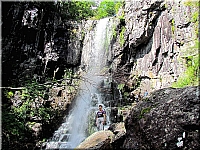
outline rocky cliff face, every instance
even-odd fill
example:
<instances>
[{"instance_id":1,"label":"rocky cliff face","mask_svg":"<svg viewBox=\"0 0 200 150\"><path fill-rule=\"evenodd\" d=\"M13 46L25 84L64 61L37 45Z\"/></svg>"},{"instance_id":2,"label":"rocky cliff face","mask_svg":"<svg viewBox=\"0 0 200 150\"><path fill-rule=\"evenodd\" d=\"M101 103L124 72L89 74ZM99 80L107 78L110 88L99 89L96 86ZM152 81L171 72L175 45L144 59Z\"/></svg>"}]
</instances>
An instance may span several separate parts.
<instances>
[{"instance_id":1,"label":"rocky cliff face","mask_svg":"<svg viewBox=\"0 0 200 150\"><path fill-rule=\"evenodd\" d=\"M120 40L113 43L111 52L114 59L112 65L114 76L119 79L119 82L124 83L130 88L138 89L132 92L137 94L139 90L143 94L145 90L151 91L170 86L172 82L176 81L180 74L184 71L184 67L180 60L183 55L182 54L183 49L186 49L193 45L196 38L194 23L191 22L192 13L199 10L192 7L186 6L183 1L176 1L150 0L145 1L126 1L124 11L124 21L121 21L120 26L118 24L118 29L122 31L122 27L125 27L125 31L120 33L125 40L121 45L119 44ZM139 86L134 87L139 80ZM121 79L125 76L127 77L123 80ZM120 39L120 35L116 38Z\"/></svg>"},{"instance_id":2,"label":"rocky cliff face","mask_svg":"<svg viewBox=\"0 0 200 150\"><path fill-rule=\"evenodd\" d=\"M77 22L74 22L62 20L61 16L59 13L59 5L52 2L42 2L34 3L30 2L8 3L2 3L3 13L3 18L2 33L3 37L2 46L2 69L3 85L6 86L12 84L18 86L23 85L25 80L30 80L33 78L40 82L45 82L48 78L53 79L59 79L63 78L66 68L77 67L80 63L82 42L82 38L84 37L81 24Z\"/></svg>"}]
</instances>

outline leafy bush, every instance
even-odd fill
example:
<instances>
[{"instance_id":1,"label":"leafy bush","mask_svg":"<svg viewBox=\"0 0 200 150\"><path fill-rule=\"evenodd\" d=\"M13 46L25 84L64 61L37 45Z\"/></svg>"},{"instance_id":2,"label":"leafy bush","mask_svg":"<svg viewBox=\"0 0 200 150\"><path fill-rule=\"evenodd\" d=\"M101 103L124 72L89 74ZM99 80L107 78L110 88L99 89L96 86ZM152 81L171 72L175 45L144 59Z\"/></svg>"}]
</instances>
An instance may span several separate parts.
<instances>
[{"instance_id":1,"label":"leafy bush","mask_svg":"<svg viewBox=\"0 0 200 150\"><path fill-rule=\"evenodd\" d=\"M3 105L2 108L2 133L3 133L2 137L3 147L1 148L8 149L10 148L7 146L12 146L12 149L22 149L19 147L23 147L29 141L32 136L31 130L26 126L26 123L24 118L26 118L27 117L20 118L22 117L21 114L23 113L18 114L12 109L5 105ZM9 140L9 145L5 145L6 141L7 143Z\"/></svg>"},{"instance_id":2,"label":"leafy bush","mask_svg":"<svg viewBox=\"0 0 200 150\"><path fill-rule=\"evenodd\" d=\"M119 9L123 4L122 5L122 1L115 2L114 0L103 0L100 4L98 8L97 9L95 17L97 19L99 19L107 17L116 15Z\"/></svg>"},{"instance_id":3,"label":"leafy bush","mask_svg":"<svg viewBox=\"0 0 200 150\"><path fill-rule=\"evenodd\" d=\"M190 56L192 57L188 57L187 68L183 75L178 78L177 82L173 83L172 86L173 87L181 88L187 86L193 86L198 85L198 78L199 66L198 62L199 64L199 57L197 56Z\"/></svg>"},{"instance_id":4,"label":"leafy bush","mask_svg":"<svg viewBox=\"0 0 200 150\"><path fill-rule=\"evenodd\" d=\"M116 15L118 11L122 6L123 5L123 1L117 1L117 2L113 0L104 0L99 4L98 4L93 1L88 1L84 0L84 1L71 0L71 1L60 2L60 11L62 19L73 20L77 20L75 21L86 19L91 19L91 18L95 19L99 19L107 17ZM95 8L96 6L96 9L92 9Z\"/></svg>"},{"instance_id":5,"label":"leafy bush","mask_svg":"<svg viewBox=\"0 0 200 150\"><path fill-rule=\"evenodd\" d=\"M193 86L198 85L199 73L199 56L198 51L199 43L200 42L196 41L196 45L195 46L190 48L186 53L190 55L187 56L183 58L186 60L186 69L183 75L178 78L177 82L174 82L172 85L172 87L177 88L175 87L180 88L187 86Z\"/></svg>"},{"instance_id":6,"label":"leafy bush","mask_svg":"<svg viewBox=\"0 0 200 150\"><path fill-rule=\"evenodd\" d=\"M62 5L61 8L61 14L63 19L74 20L80 20L87 19L93 16L94 14L94 10L92 10L92 6L96 4L95 3L91 1L82 1L70 0L72 1L67 1L61 4Z\"/></svg>"},{"instance_id":7,"label":"leafy bush","mask_svg":"<svg viewBox=\"0 0 200 150\"><path fill-rule=\"evenodd\" d=\"M16 105L10 106L11 99L14 94L11 91L7 92L5 90L5 97L3 98L9 99L3 104L2 109L2 114L3 132L5 133L6 137L5 137L8 141L10 140L13 142L9 144L14 144L15 142L23 147L23 143L28 143L28 140L32 140L32 132L28 126L27 123L29 122L33 122L32 118L34 117L39 118L42 122L43 123L48 124L52 112L48 107L47 109L44 105L40 105L41 103L36 101L36 98L38 101L43 98L45 93L46 87L43 85L41 85L34 81L33 81L26 84L26 87L19 89L17 89L18 93L18 98L21 102Z\"/></svg>"},{"instance_id":8,"label":"leafy bush","mask_svg":"<svg viewBox=\"0 0 200 150\"><path fill-rule=\"evenodd\" d=\"M109 16L113 16L115 13L115 5L114 1L106 0L105 0L101 2L97 10L97 14L96 18L99 19L104 18Z\"/></svg>"}]
</instances>

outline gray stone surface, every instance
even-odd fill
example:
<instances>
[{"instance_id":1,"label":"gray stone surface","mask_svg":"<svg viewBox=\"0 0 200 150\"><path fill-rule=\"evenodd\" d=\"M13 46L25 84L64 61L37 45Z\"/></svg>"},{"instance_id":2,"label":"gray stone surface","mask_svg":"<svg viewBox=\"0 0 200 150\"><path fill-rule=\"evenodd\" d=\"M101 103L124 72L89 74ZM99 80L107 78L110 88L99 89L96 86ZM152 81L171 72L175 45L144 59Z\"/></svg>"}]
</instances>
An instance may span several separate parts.
<instances>
[{"instance_id":1,"label":"gray stone surface","mask_svg":"<svg viewBox=\"0 0 200 150\"><path fill-rule=\"evenodd\" d=\"M182 64L180 60L183 55L183 50L189 49L192 45L193 47L196 37L194 27L194 23L191 22L189 18L191 18L193 13L198 10L193 7L189 7L185 5L183 1L174 1L153 0L149 0L145 1L126 1L125 6L125 21L124 25L126 30L124 34L125 43L121 47L118 40L114 41L111 51L113 57L112 61L113 77L120 82L126 83L132 89L131 83L132 81L131 76L135 76L141 79L140 87L142 95L146 89L150 92L162 88L169 87L172 82L176 81L178 77L182 74L185 69L184 65ZM118 22L117 26L120 31L122 24ZM121 37L117 36L117 40ZM131 79L127 82L128 78Z\"/></svg>"},{"instance_id":2,"label":"gray stone surface","mask_svg":"<svg viewBox=\"0 0 200 150\"><path fill-rule=\"evenodd\" d=\"M200 103L199 98L199 87L188 87L181 89L165 88L154 92L146 99L140 102L134 107L125 121L126 133L126 138L124 142L123 147L127 149L165 149L169 150L176 149L192 149L196 150L200 148L199 139L199 129L200 125L199 114ZM178 138L182 138L181 140Z\"/></svg>"}]
</instances>

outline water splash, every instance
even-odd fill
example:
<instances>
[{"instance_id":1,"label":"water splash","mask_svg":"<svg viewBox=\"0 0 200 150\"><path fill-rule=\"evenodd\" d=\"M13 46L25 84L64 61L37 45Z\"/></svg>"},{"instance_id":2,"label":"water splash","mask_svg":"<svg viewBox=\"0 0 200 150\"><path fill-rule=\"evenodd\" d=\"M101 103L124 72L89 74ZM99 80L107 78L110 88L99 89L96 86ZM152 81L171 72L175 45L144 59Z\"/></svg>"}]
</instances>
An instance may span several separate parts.
<instances>
[{"instance_id":1,"label":"water splash","mask_svg":"<svg viewBox=\"0 0 200 150\"><path fill-rule=\"evenodd\" d=\"M75 101L75 104L69 114L66 118L66 120L59 128L54 134L50 142L47 143L46 149L51 149L74 148L78 146L91 132L87 131L93 129L95 133L96 129L93 125L95 118L95 114L98 109L98 104L103 103L102 97L100 91L99 93L99 88L101 88L101 83L104 83L105 88L109 88L109 83L107 82L107 78L101 75L101 71L106 63L106 46L110 41L110 36L107 29L109 22L109 18L105 18L98 21L93 36L89 31L86 35L86 39L90 40L84 44L82 55L82 60L81 64L85 64L87 66L86 70L86 74L83 76L84 82L81 83L80 87L80 91ZM107 116L107 124L104 128L108 128L110 123L109 118L110 108L106 107L102 104L104 109L106 110ZM93 123L90 121L93 120Z\"/></svg>"}]
</instances>

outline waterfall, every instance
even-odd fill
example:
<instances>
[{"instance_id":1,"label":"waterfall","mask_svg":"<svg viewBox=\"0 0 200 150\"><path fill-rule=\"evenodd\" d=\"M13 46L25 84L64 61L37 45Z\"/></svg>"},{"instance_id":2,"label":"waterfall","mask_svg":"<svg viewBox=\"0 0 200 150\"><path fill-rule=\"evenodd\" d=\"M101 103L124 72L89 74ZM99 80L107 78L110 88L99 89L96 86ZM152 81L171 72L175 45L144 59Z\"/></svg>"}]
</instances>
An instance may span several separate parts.
<instances>
[{"instance_id":1,"label":"waterfall","mask_svg":"<svg viewBox=\"0 0 200 150\"><path fill-rule=\"evenodd\" d=\"M51 149L74 148L78 146L83 140L93 132L97 131L95 125L94 127L95 117L96 111L98 111L98 104L102 104L104 109L106 110L107 118L107 124L104 128L108 128L110 123L109 117L110 109L108 105L104 104L104 101L99 89L102 88L102 82L103 84L103 88L109 88L109 83L108 85L109 78L102 75L102 70L106 64L106 52L108 47L108 43L110 42L111 33L109 32L108 28L111 23L109 18L98 20L96 26L93 31L88 31L85 36L85 40L82 53L82 60L81 64L87 67L85 69L86 73L83 76L83 80L80 86L80 90L74 105L70 111L68 116L67 116L65 121L54 134L50 141L47 142L46 149Z\"/></svg>"}]
</instances>

